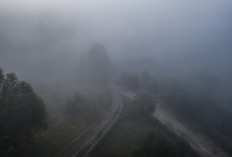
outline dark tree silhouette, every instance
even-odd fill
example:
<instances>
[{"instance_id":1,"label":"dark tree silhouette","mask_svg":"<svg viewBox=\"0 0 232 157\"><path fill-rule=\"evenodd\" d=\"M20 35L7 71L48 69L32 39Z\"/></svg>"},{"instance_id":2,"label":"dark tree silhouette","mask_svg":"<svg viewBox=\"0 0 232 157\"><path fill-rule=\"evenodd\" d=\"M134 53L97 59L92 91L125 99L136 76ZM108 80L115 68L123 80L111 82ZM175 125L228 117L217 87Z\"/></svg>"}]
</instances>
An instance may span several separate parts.
<instances>
[{"instance_id":1,"label":"dark tree silhouette","mask_svg":"<svg viewBox=\"0 0 232 157\"><path fill-rule=\"evenodd\" d=\"M200 155L192 149L191 150L191 146L186 143L183 139L175 139L175 140L169 137L164 133L160 134L157 134L155 130L150 130L146 135L139 145L134 149L132 153L132 157L178 157L196 157Z\"/></svg>"},{"instance_id":2,"label":"dark tree silhouette","mask_svg":"<svg viewBox=\"0 0 232 157\"><path fill-rule=\"evenodd\" d=\"M47 124L46 121L46 110L45 105L43 101L33 90L30 84L23 81L19 81L15 74L13 73L6 74L5 77L1 68L0 70L0 150L12 150L22 146L30 142L32 142L36 134L43 129L45 129Z\"/></svg>"},{"instance_id":3,"label":"dark tree silhouette","mask_svg":"<svg viewBox=\"0 0 232 157\"><path fill-rule=\"evenodd\" d=\"M87 65L87 71L89 80L99 83L106 83L109 78L111 74L112 68L111 64L110 59L106 51L104 46L102 44L96 43L90 48L87 54L87 61L86 59Z\"/></svg>"}]
</instances>

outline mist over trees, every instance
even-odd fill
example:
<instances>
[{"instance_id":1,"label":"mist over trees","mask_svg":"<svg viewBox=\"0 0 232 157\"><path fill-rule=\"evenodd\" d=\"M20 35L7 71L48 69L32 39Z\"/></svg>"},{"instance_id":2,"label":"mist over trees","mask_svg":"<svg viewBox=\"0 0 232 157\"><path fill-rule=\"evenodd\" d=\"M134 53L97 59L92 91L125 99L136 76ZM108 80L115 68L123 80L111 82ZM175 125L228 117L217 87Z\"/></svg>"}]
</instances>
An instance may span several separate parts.
<instances>
[{"instance_id":1,"label":"mist over trees","mask_svg":"<svg viewBox=\"0 0 232 157\"><path fill-rule=\"evenodd\" d=\"M71 89L74 85L90 84L107 85L109 81L119 79L115 82L128 90L135 92L143 90L151 93L162 99L168 109L180 116L179 118L186 120L198 131L210 137L225 150L232 154L232 112L232 61L232 28L232 2L228 0L194 1L188 2L183 0L173 1L128 1L118 0L114 1L100 0L96 2L89 2L82 0L71 2L61 1L57 2L42 0L34 2L25 0L0 1L0 65L7 74L5 76L0 68L0 136L2 143L0 143L0 150L5 150L32 141L36 133L46 127L46 115L44 102L36 93L42 94L55 92L63 88ZM88 101L79 93L69 100L65 102L61 112L71 116L66 116L73 118L77 112L84 111ZM155 110L155 106L141 97L141 105L137 104L140 111L152 114ZM28 82L32 83L33 88Z\"/></svg>"},{"instance_id":2,"label":"mist over trees","mask_svg":"<svg viewBox=\"0 0 232 157\"><path fill-rule=\"evenodd\" d=\"M78 67L77 74L80 80L87 80L91 82L103 84L107 83L107 82L112 75L113 70L112 63L108 54L105 49L105 48L102 44L96 43L89 49L89 50L85 56L83 54L81 57L77 69Z\"/></svg>"},{"instance_id":3,"label":"mist over trees","mask_svg":"<svg viewBox=\"0 0 232 157\"><path fill-rule=\"evenodd\" d=\"M123 86L123 87L128 89L131 90L135 90L139 89L140 85L141 87L141 82L139 74L135 72L125 71L119 76L119 78L118 83Z\"/></svg>"},{"instance_id":4,"label":"mist over trees","mask_svg":"<svg viewBox=\"0 0 232 157\"><path fill-rule=\"evenodd\" d=\"M219 91L215 90L219 86L218 81L214 76L207 73L203 73L199 72L195 75L192 76L196 79L192 81L194 82L189 82L165 75L161 75L156 73L153 74L146 70L142 72L125 73L118 79L120 79L119 83L124 87L131 90L137 91L143 90L148 91L157 96L165 103L165 107L169 110L177 114L179 119L180 120L188 122L193 129L209 137L221 147L225 151L230 154L232 149L231 147L232 139L232 118L231 109L228 109L218 103L218 97L221 97L216 94ZM142 94L138 98L138 103L142 105L139 111L144 111L143 109L152 102L151 94L147 95ZM136 86L131 86L136 88L128 88L131 83L135 83ZM146 108L152 113L154 109L152 105L151 108ZM136 78L136 84L133 80L135 79L127 79L129 78Z\"/></svg>"},{"instance_id":5,"label":"mist over trees","mask_svg":"<svg viewBox=\"0 0 232 157\"><path fill-rule=\"evenodd\" d=\"M154 13L153 19L148 12L141 12L138 20L132 19L129 14L124 13L125 17L119 14L112 14L112 17L103 15L97 8L103 7L102 5L96 6L91 10L85 11L81 6L85 4L78 5L81 14L74 12L71 16L67 10L61 13L55 9L52 11L40 11L36 12L30 11L31 15L23 12L15 13L10 10L1 9L1 23L0 32L1 50L0 55L1 67L8 72L14 71L18 77L34 84L35 90L42 88L41 86L48 87L66 80L70 82L72 77L65 77L74 73L76 65L82 60L82 55L87 61L86 54L93 43L98 41L104 44L112 60L117 60L121 69L140 70L146 69L177 77L181 79L188 77L190 82L196 80L190 76L192 72L197 70L206 72L213 76L217 76L219 81L220 87L218 91L215 87L215 95L222 93L219 101L223 104L231 106L230 92L232 88L230 81L232 77L230 70L231 64L230 60L231 56L231 33L230 29L231 23L228 18L230 14L229 6L224 2L220 2L211 3L215 8L208 9L208 5L204 4L200 5L202 10L198 13L193 9L197 2L186 3L177 5L173 8L176 12L172 14L164 8L164 11L160 10L158 6L166 6L161 2L156 4L156 2L135 2L130 13L136 17L142 9L142 3L146 6L152 6L156 8L151 10L160 14ZM188 8L189 12L182 17L181 9ZM117 10L111 5L109 5L110 9L106 12L112 13ZM211 10L212 16L208 14L203 10ZM194 18L196 14L202 14L201 18ZM36 71L41 72L40 76L35 77ZM127 5L128 13L129 11L131 5ZM2 2L4 7L8 2ZM121 21L116 24L113 22L118 20ZM88 15L86 18L80 15ZM178 18L172 22L172 18ZM166 10L168 14L163 14ZM204 88L206 84L202 82ZM91 14L87 11L95 13ZM185 29L185 33L181 32ZM43 83L39 82L43 79Z\"/></svg>"}]
</instances>

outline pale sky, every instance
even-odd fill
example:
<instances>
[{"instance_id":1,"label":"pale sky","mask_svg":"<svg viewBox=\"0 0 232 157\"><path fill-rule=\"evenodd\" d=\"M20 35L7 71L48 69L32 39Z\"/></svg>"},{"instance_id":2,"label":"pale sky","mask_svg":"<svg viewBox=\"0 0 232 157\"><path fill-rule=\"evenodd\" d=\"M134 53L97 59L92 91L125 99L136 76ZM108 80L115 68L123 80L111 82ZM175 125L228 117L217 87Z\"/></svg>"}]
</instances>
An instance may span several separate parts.
<instances>
[{"instance_id":1,"label":"pale sky","mask_svg":"<svg viewBox=\"0 0 232 157\"><path fill-rule=\"evenodd\" d=\"M63 23L70 25L76 25L84 37L94 41L98 40L109 45L113 42L114 46L116 42L121 46L120 44L131 45L143 42L150 46L158 46L167 45L164 47L176 48L190 45L190 46L211 40L212 36L219 36L224 34L230 36L232 27L232 0L196 0L192 1L180 0L166 0L162 1L158 0L85 0L10 0L0 0L0 13L2 14L7 13L13 15L23 14L21 15L36 17L41 15L45 17L53 15ZM163 49L159 47L158 49Z\"/></svg>"},{"instance_id":2,"label":"pale sky","mask_svg":"<svg viewBox=\"0 0 232 157\"><path fill-rule=\"evenodd\" d=\"M191 0L193 1L181 0L81 0L0 0L0 18L6 21L0 20L0 33L8 37L1 39L11 41L15 46L14 50L2 51L0 60L2 65L6 69L13 71L15 67L8 61L10 53L19 53L19 45L21 51L36 54L36 53L45 55L30 55L34 58L26 59L33 63L37 62L37 58L41 58L55 54L59 54L70 58L69 62L74 62L75 57L87 51L90 46L95 42L103 43L111 56L138 56L159 58L160 61L173 60L182 60L183 64L193 62L195 66L203 66L208 67L215 63L215 59L220 59L220 65L230 62L224 62L224 58L228 59L229 57L221 54L232 54L232 0ZM48 43L49 47L42 50L32 47L39 43L43 45ZM24 55L20 55L24 63L26 63ZM191 58L197 58L197 61Z\"/></svg>"}]
</instances>

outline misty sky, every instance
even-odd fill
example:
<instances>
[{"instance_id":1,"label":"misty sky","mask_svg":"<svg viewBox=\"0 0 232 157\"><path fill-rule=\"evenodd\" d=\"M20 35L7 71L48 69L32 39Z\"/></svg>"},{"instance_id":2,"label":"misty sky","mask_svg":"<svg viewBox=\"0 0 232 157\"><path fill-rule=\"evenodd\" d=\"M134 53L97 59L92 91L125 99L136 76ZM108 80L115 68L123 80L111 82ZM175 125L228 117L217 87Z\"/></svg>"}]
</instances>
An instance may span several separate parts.
<instances>
[{"instance_id":1,"label":"misty sky","mask_svg":"<svg viewBox=\"0 0 232 157\"><path fill-rule=\"evenodd\" d=\"M111 57L123 57L152 58L161 64L167 66L167 70L173 70L183 68L186 72L186 67L207 69L212 70L217 74L231 75L232 67L232 4L232 0L206 0L202 1L198 0L191 1L181 0L174 1L170 0L161 1L149 0L96 0L79 0L75 1L69 0L62 0L58 1L52 0L0 0L0 39L1 43L0 54L0 66L7 72L12 71L16 72L21 78L28 78L24 75L37 70L49 69L44 74L64 75L58 71L53 69L60 68L63 70L75 67L76 59L82 54L88 51L91 45L96 42L103 43ZM36 67L43 62L42 66Z\"/></svg>"}]
</instances>

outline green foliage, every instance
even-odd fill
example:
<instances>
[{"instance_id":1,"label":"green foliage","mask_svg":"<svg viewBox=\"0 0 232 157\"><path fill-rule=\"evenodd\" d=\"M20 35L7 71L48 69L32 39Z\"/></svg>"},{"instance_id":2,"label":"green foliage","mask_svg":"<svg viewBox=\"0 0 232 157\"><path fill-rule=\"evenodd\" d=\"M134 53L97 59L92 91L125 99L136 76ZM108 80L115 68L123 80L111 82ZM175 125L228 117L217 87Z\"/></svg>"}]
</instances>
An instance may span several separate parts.
<instances>
[{"instance_id":1,"label":"green foliage","mask_svg":"<svg viewBox=\"0 0 232 157\"><path fill-rule=\"evenodd\" d=\"M30 84L23 81L19 81L14 73L7 74L5 78L2 70L0 70L0 142L1 140L0 146L0 150L6 150L11 147L15 147L15 145L23 145L33 140L36 133L46 128L46 110L45 105L43 101L33 90Z\"/></svg>"},{"instance_id":2,"label":"green foliage","mask_svg":"<svg viewBox=\"0 0 232 157\"><path fill-rule=\"evenodd\" d=\"M147 133L145 137L141 142L138 147L135 148L132 153L132 157L156 157L154 156L161 157L184 157L188 156L191 157L197 156L197 155L186 142L182 139L175 141L168 138L166 134L158 134L153 130L151 130L151 131Z\"/></svg>"}]
</instances>

